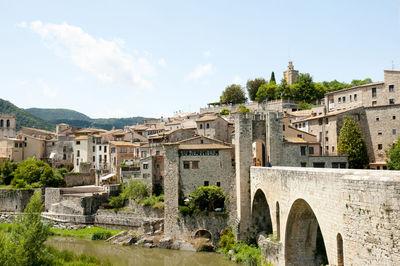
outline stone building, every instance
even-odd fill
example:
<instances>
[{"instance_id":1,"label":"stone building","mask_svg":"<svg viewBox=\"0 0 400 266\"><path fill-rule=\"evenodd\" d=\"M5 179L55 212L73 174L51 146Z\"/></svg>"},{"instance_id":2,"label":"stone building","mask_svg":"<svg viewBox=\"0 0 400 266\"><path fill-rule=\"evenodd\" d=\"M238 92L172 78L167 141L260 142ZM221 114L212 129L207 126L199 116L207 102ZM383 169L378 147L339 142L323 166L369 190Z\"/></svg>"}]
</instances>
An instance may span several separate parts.
<instances>
[{"instance_id":1,"label":"stone building","mask_svg":"<svg viewBox=\"0 0 400 266\"><path fill-rule=\"evenodd\" d=\"M6 114L0 114L0 138L7 138L5 137L14 138L16 135L16 118L14 115Z\"/></svg>"},{"instance_id":2,"label":"stone building","mask_svg":"<svg viewBox=\"0 0 400 266\"><path fill-rule=\"evenodd\" d=\"M139 143L135 143L123 141L111 141L109 142L110 152L110 171L111 173L115 173L119 177L121 169L121 165L124 163L129 163L129 165L133 165L136 159L139 159L139 149L140 145Z\"/></svg>"},{"instance_id":3,"label":"stone building","mask_svg":"<svg viewBox=\"0 0 400 266\"><path fill-rule=\"evenodd\" d=\"M287 83L287 84L291 85L294 84L296 78L299 73L299 71L298 70L294 70L293 62L291 61L289 61L288 69L287 70L283 72L283 76Z\"/></svg>"},{"instance_id":4,"label":"stone building","mask_svg":"<svg viewBox=\"0 0 400 266\"><path fill-rule=\"evenodd\" d=\"M24 158L24 142L22 139L12 138L0 138L0 158L3 159L7 159L11 161L18 162L22 161Z\"/></svg>"},{"instance_id":5,"label":"stone building","mask_svg":"<svg viewBox=\"0 0 400 266\"><path fill-rule=\"evenodd\" d=\"M229 142L231 141L231 137L228 130L229 126L229 122L222 118L218 116L204 116L196 120L197 128L197 132L199 135L208 137L223 141L224 142Z\"/></svg>"}]
</instances>

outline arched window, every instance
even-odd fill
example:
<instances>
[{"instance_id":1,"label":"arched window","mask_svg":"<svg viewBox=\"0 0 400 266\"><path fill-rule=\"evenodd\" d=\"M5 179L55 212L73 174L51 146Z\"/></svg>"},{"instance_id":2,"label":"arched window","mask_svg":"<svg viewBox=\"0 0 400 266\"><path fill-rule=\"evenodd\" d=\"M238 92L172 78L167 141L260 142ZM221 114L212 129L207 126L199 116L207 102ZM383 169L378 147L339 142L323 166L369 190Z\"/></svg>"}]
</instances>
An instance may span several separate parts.
<instances>
[{"instance_id":1,"label":"arched window","mask_svg":"<svg viewBox=\"0 0 400 266\"><path fill-rule=\"evenodd\" d=\"M344 266L344 262L343 245L343 241L342 237L340 233L338 233L337 238L337 250L338 262L338 266Z\"/></svg>"},{"instance_id":2,"label":"arched window","mask_svg":"<svg viewBox=\"0 0 400 266\"><path fill-rule=\"evenodd\" d=\"M201 125L200 123L200 129L204 128L203 127L202 123Z\"/></svg>"},{"instance_id":3,"label":"arched window","mask_svg":"<svg viewBox=\"0 0 400 266\"><path fill-rule=\"evenodd\" d=\"M207 129L211 127L210 126L208 122L206 125Z\"/></svg>"},{"instance_id":4,"label":"arched window","mask_svg":"<svg viewBox=\"0 0 400 266\"><path fill-rule=\"evenodd\" d=\"M4 120L0 120L0 127L4 127Z\"/></svg>"},{"instance_id":5,"label":"arched window","mask_svg":"<svg viewBox=\"0 0 400 266\"><path fill-rule=\"evenodd\" d=\"M10 120L7 120L6 124L7 122L7 128L11 127L10 126Z\"/></svg>"}]
</instances>

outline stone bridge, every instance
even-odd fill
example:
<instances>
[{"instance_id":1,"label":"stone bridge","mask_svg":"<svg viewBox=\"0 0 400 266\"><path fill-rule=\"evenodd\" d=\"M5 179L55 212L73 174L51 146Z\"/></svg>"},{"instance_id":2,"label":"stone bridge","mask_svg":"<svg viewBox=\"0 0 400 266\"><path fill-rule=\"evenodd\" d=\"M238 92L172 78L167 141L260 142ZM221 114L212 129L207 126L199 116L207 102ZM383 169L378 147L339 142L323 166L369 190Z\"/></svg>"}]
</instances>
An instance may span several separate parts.
<instances>
[{"instance_id":1,"label":"stone bridge","mask_svg":"<svg viewBox=\"0 0 400 266\"><path fill-rule=\"evenodd\" d=\"M400 214L399 210L400 202L400 171L385 171L338 169L328 169L285 167L250 167L250 187L251 221L243 215L240 220L240 224L246 224L247 232L254 235L263 231L270 235L270 239L264 240L263 245L263 251L271 262L277 265L400 265Z\"/></svg>"}]
</instances>

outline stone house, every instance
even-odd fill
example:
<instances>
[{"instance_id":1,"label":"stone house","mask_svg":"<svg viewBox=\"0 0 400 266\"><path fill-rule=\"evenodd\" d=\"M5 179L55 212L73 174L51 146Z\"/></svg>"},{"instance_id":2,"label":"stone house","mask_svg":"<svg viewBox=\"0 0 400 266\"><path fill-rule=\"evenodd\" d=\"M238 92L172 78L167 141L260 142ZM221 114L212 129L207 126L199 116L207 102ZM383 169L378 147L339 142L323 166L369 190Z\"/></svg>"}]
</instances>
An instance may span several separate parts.
<instances>
[{"instance_id":1,"label":"stone house","mask_svg":"<svg viewBox=\"0 0 400 266\"><path fill-rule=\"evenodd\" d=\"M12 138L0 138L0 158L5 159L7 159L11 161L18 162L22 161L24 157L24 142L22 139Z\"/></svg>"},{"instance_id":2,"label":"stone house","mask_svg":"<svg viewBox=\"0 0 400 266\"><path fill-rule=\"evenodd\" d=\"M224 142L229 142L231 141L231 137L228 130L229 126L229 122L222 118L218 116L203 116L196 120L197 127L197 131L198 135L204 136L215 139L220 140Z\"/></svg>"},{"instance_id":3,"label":"stone house","mask_svg":"<svg viewBox=\"0 0 400 266\"><path fill-rule=\"evenodd\" d=\"M122 163L128 163L132 165L138 159L140 143L134 143L122 141L109 141L110 159L110 172L116 174L119 179L121 168Z\"/></svg>"}]
</instances>

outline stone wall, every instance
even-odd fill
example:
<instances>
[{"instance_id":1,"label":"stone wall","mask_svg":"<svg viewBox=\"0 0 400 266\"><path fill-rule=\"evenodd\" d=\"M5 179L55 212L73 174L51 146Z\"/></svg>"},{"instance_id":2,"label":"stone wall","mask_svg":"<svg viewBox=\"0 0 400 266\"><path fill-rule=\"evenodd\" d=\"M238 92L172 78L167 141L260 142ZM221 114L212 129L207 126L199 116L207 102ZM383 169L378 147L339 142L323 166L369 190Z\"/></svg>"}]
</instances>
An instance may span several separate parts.
<instances>
[{"instance_id":1,"label":"stone wall","mask_svg":"<svg viewBox=\"0 0 400 266\"><path fill-rule=\"evenodd\" d=\"M75 174L67 174L64 176L64 180L65 180L67 186L78 186L91 185L95 185L95 177L94 172L92 173L80 173L79 175Z\"/></svg>"},{"instance_id":2,"label":"stone wall","mask_svg":"<svg viewBox=\"0 0 400 266\"><path fill-rule=\"evenodd\" d=\"M28 203L29 203L30 199L34 192L33 190L22 190L0 189L0 212L23 212L23 211Z\"/></svg>"},{"instance_id":3,"label":"stone wall","mask_svg":"<svg viewBox=\"0 0 400 266\"><path fill-rule=\"evenodd\" d=\"M310 243L309 250L315 237L317 225L320 227L330 265L338 265L339 238L343 240L344 265L396 265L400 259L399 251L400 247L399 227L400 211L400 171L394 171L352 170L348 169L328 169L281 167L264 168L260 167L251 167L251 197L260 189L265 195L271 217L274 234L280 236L280 241L283 247L278 264L287 264L289 259L297 254L307 254L304 243L308 238ZM306 206L315 217L314 224L310 223L310 219L303 221L305 212L296 206ZM295 236L299 237L295 246L289 245ZM309 230L315 227L315 235ZM315 226L307 230L306 226ZM300 235L301 231L306 235Z\"/></svg>"}]
</instances>

